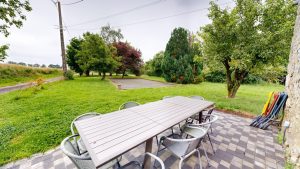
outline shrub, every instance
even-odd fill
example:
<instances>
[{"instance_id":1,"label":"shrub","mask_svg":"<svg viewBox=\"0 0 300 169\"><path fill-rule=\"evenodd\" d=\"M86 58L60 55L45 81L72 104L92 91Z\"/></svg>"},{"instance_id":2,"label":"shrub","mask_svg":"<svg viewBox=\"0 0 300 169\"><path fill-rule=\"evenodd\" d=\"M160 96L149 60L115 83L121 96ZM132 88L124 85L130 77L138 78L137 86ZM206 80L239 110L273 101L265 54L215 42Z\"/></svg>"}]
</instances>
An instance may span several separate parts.
<instances>
[{"instance_id":1,"label":"shrub","mask_svg":"<svg viewBox=\"0 0 300 169\"><path fill-rule=\"evenodd\" d=\"M74 75L73 71L69 70L68 69L66 73L64 73L64 76L67 81L68 80L74 80L74 76L72 75Z\"/></svg>"},{"instance_id":2,"label":"shrub","mask_svg":"<svg viewBox=\"0 0 300 169\"><path fill-rule=\"evenodd\" d=\"M205 80L211 82L220 82L222 83L226 81L226 74L222 71L212 71L205 74Z\"/></svg>"},{"instance_id":3,"label":"shrub","mask_svg":"<svg viewBox=\"0 0 300 169\"><path fill-rule=\"evenodd\" d=\"M242 83L245 84L258 84L263 82L262 78L256 75L250 74L244 79L243 79Z\"/></svg>"}]
</instances>

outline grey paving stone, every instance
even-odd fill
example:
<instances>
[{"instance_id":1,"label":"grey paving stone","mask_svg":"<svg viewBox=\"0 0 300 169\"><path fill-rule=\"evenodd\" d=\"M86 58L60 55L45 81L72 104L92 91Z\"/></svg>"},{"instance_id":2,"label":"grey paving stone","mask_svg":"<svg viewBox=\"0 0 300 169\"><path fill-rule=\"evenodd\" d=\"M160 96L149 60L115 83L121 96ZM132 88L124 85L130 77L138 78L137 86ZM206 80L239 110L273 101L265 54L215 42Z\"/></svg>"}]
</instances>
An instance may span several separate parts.
<instances>
[{"instance_id":1,"label":"grey paving stone","mask_svg":"<svg viewBox=\"0 0 300 169\"><path fill-rule=\"evenodd\" d=\"M213 133L209 133L215 149L217 153L213 154L208 140L204 142L210 160L212 165L208 168L203 151L201 151L202 157L201 156L203 168L211 169L220 168L241 168L245 169L252 168L275 168L273 167L284 168L284 155L282 146L276 143L276 136L277 132L274 128L267 130L262 130L248 126L251 120L244 118L228 114L217 112L213 112L221 117L219 119L213 126ZM31 169L37 168L52 169L76 169L73 163L57 148L43 154L36 155L31 158L22 160L0 167L0 169L24 169L22 168ZM144 147L144 143L123 155L122 165L129 161L133 160L143 162ZM178 163L178 159L166 150L162 150L159 155L163 160L167 168L177 168ZM194 156L184 161L183 169L197 169L199 168L197 155ZM157 146L155 143L153 150L157 151ZM161 135L167 134L166 132Z\"/></svg>"}]
</instances>

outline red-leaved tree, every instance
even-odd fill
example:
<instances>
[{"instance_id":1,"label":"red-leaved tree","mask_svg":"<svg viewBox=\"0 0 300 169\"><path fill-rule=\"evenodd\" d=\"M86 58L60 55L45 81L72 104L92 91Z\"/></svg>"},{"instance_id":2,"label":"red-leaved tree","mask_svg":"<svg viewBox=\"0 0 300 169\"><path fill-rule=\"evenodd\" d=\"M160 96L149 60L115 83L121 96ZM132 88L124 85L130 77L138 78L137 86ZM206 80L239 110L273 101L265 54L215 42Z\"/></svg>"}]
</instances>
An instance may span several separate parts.
<instances>
[{"instance_id":1,"label":"red-leaved tree","mask_svg":"<svg viewBox=\"0 0 300 169\"><path fill-rule=\"evenodd\" d=\"M122 78L123 78L127 70L129 70L137 76L140 75L140 71L143 64L143 59L142 61L141 55L142 55L140 50L136 49L126 42L118 42L114 43L114 46L117 50L117 55L121 57L121 65L117 70L116 72L118 73L122 73Z\"/></svg>"}]
</instances>

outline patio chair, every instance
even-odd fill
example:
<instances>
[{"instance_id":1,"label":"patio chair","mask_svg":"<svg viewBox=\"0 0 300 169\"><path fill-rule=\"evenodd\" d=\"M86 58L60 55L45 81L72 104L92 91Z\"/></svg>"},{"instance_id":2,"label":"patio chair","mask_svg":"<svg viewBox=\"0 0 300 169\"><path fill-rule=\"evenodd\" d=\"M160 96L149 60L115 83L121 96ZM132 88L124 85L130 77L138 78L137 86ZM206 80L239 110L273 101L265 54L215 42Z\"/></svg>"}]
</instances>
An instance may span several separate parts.
<instances>
[{"instance_id":1,"label":"patio chair","mask_svg":"<svg viewBox=\"0 0 300 169\"><path fill-rule=\"evenodd\" d=\"M72 135L78 134L77 133L76 128L74 124L76 120L77 121L78 121L90 118L97 116L99 116L102 114L94 112L89 112L91 113L86 113L76 117L71 123L71 127L70 128ZM86 148L81 138L79 138L75 143L77 149L80 154L83 154L87 152ZM74 141L76 140L74 137Z\"/></svg>"},{"instance_id":2,"label":"patio chair","mask_svg":"<svg viewBox=\"0 0 300 169\"><path fill-rule=\"evenodd\" d=\"M125 109L133 107L140 105L139 103L133 101L129 101L127 102L122 104L119 108L119 110Z\"/></svg>"},{"instance_id":3,"label":"patio chair","mask_svg":"<svg viewBox=\"0 0 300 169\"><path fill-rule=\"evenodd\" d=\"M201 156L199 148L199 146L202 146L202 148L204 148L203 145L201 144L203 139L207 132L207 129L203 128L197 128L197 130L203 134L198 136L200 137L188 138L176 138L176 139L168 137L163 136L160 140L158 147L157 155L161 150L161 146L163 146L165 147L163 148L168 150L174 155L180 159L179 165L179 169L181 169L182 165L184 160L188 158L192 155L197 152L199 161L200 168L202 169ZM205 149L204 149L205 155L208 162L209 164L209 161Z\"/></svg>"},{"instance_id":4,"label":"patio chair","mask_svg":"<svg viewBox=\"0 0 300 169\"><path fill-rule=\"evenodd\" d=\"M204 123L198 124L188 124L185 126L183 126L182 131L184 133L195 138L202 136L202 131L198 129L202 129L209 130L210 127L211 129L211 125L218 120L218 116L214 115L207 115L206 117L206 121ZM213 151L214 154L215 152L215 151L208 132L206 134L210 143L211 147Z\"/></svg>"},{"instance_id":5,"label":"patio chair","mask_svg":"<svg viewBox=\"0 0 300 169\"><path fill-rule=\"evenodd\" d=\"M96 168L90 157L88 153L82 154L80 154L76 147L76 141L73 140L77 140L79 135L77 134L66 137L61 143L60 148L66 156L68 156L70 159L78 169L96 169ZM118 165L120 168L119 163L119 159L115 159L105 164L104 166L100 167L100 169L106 169L111 168Z\"/></svg>"},{"instance_id":6,"label":"patio chair","mask_svg":"<svg viewBox=\"0 0 300 169\"><path fill-rule=\"evenodd\" d=\"M117 169L143 169L143 165L142 165L137 161L132 161L128 163L123 166L122 166L119 168ZM144 156L144 157L149 156L153 158L154 158L155 162L154 163L157 161L158 161L161 167L161 169L165 169L165 166L162 160L158 157L151 153L147 152L146 152Z\"/></svg>"},{"instance_id":7,"label":"patio chair","mask_svg":"<svg viewBox=\"0 0 300 169\"><path fill-rule=\"evenodd\" d=\"M206 100L201 96L193 95L195 96L189 96L189 98L201 100Z\"/></svg>"}]
</instances>

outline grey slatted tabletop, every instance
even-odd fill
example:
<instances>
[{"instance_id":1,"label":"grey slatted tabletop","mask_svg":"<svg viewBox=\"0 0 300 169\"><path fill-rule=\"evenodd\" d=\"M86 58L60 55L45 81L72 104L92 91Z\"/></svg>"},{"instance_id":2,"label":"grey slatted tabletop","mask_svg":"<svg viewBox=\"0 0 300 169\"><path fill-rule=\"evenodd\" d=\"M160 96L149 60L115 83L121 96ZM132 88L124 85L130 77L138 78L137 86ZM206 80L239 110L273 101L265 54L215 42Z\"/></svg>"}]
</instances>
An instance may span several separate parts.
<instances>
[{"instance_id":1,"label":"grey slatted tabletop","mask_svg":"<svg viewBox=\"0 0 300 169\"><path fill-rule=\"evenodd\" d=\"M173 126L193 115L214 104L213 102L198 100L180 96L149 103L142 105L114 112L100 116L82 120L75 122L75 125L96 167L98 167L113 159L153 137ZM145 148L149 151L149 146Z\"/></svg>"}]
</instances>

